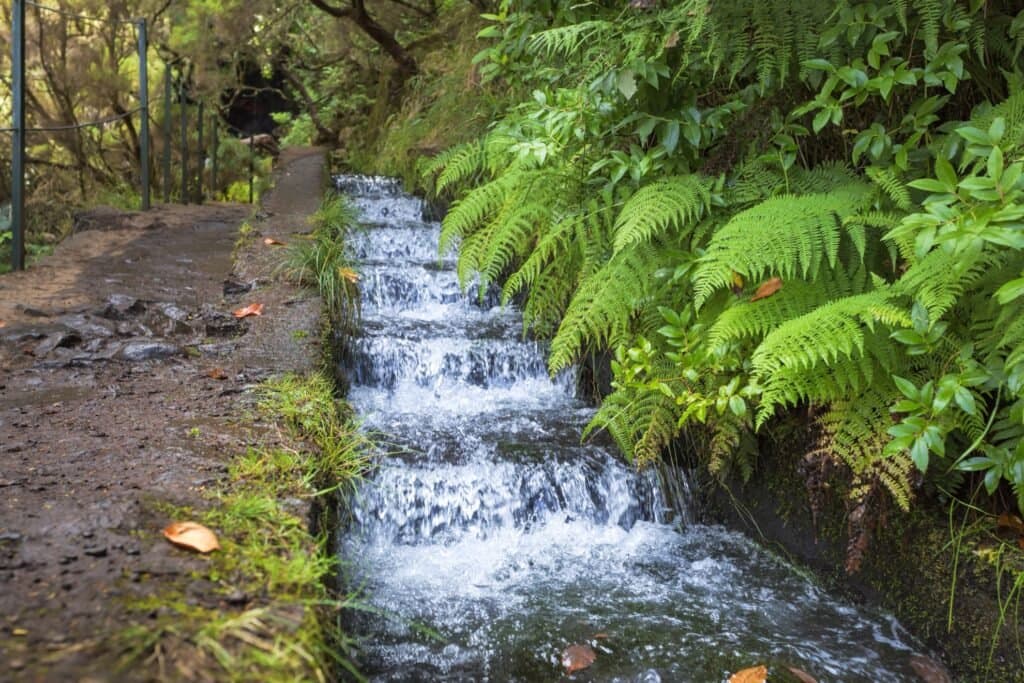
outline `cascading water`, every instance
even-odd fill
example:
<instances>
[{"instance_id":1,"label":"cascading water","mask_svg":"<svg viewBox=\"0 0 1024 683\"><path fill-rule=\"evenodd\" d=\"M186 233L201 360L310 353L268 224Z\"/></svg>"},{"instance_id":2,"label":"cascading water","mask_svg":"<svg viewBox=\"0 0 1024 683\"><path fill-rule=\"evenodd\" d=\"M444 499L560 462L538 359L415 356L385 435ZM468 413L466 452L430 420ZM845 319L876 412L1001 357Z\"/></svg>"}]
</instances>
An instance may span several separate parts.
<instances>
[{"instance_id":1,"label":"cascading water","mask_svg":"<svg viewBox=\"0 0 1024 683\"><path fill-rule=\"evenodd\" d=\"M355 494L340 541L349 586L360 587L371 609L357 614L349 628L364 639L360 669L375 681L457 680L532 681L560 679L563 648L574 643L590 643L598 654L595 664L574 679L609 681L725 681L732 671L766 661L801 668L822 681L916 681L908 662L915 644L893 619L863 612L827 596L811 582L737 533L678 519L670 521L654 475L633 472L604 447L580 445L579 434L593 410L574 398L571 378L548 379L542 346L522 339L519 315L460 292L452 258L437 259L438 224L421 221L421 203L401 193L395 181L342 176L338 187L356 201L367 228L352 238L352 248L362 263L363 333L351 341L349 373L352 380L351 401L388 450L377 473Z\"/></svg>"}]
</instances>

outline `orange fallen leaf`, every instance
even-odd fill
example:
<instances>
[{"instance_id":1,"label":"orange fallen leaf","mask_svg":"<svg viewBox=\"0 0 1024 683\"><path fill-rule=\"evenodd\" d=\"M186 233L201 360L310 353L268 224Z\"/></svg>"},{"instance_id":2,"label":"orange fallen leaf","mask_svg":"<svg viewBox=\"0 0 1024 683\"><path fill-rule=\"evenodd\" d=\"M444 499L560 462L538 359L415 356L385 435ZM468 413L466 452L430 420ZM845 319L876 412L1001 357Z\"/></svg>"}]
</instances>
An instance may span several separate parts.
<instances>
[{"instance_id":1,"label":"orange fallen leaf","mask_svg":"<svg viewBox=\"0 0 1024 683\"><path fill-rule=\"evenodd\" d=\"M803 683L817 683L817 680L809 674L800 669L788 665L787 668L794 677Z\"/></svg>"},{"instance_id":2,"label":"orange fallen leaf","mask_svg":"<svg viewBox=\"0 0 1024 683\"><path fill-rule=\"evenodd\" d=\"M591 666L596 659L596 654L590 646L583 644L576 644L568 646L563 652L561 662L568 675L585 669Z\"/></svg>"},{"instance_id":3,"label":"orange fallen leaf","mask_svg":"<svg viewBox=\"0 0 1024 683\"><path fill-rule=\"evenodd\" d=\"M997 527L1010 530L1019 534L1024 534L1024 521L1018 515L1007 513L1002 513L997 520Z\"/></svg>"},{"instance_id":4,"label":"orange fallen leaf","mask_svg":"<svg viewBox=\"0 0 1024 683\"><path fill-rule=\"evenodd\" d=\"M175 522L163 529L163 534L173 544L202 553L208 553L221 548L216 535L209 528L194 522Z\"/></svg>"},{"instance_id":5,"label":"orange fallen leaf","mask_svg":"<svg viewBox=\"0 0 1024 683\"><path fill-rule=\"evenodd\" d=\"M354 284L358 282L360 278L359 274L349 268L345 268L343 267L338 269L338 274L344 279Z\"/></svg>"},{"instance_id":6,"label":"orange fallen leaf","mask_svg":"<svg viewBox=\"0 0 1024 683\"><path fill-rule=\"evenodd\" d=\"M604 640L609 639L610 636L607 633L601 632L594 635L592 639L599 640Z\"/></svg>"},{"instance_id":7,"label":"orange fallen leaf","mask_svg":"<svg viewBox=\"0 0 1024 683\"><path fill-rule=\"evenodd\" d=\"M760 285L753 296L750 300L752 302L767 298L773 295L782 289L783 281L778 277L773 277Z\"/></svg>"},{"instance_id":8,"label":"orange fallen leaf","mask_svg":"<svg viewBox=\"0 0 1024 683\"><path fill-rule=\"evenodd\" d=\"M228 378L228 374L224 370L220 368L213 368L206 373L207 376L213 379L218 380L225 380Z\"/></svg>"},{"instance_id":9,"label":"orange fallen leaf","mask_svg":"<svg viewBox=\"0 0 1024 683\"><path fill-rule=\"evenodd\" d=\"M237 318L243 318L251 316L261 316L263 313L264 305L260 303L252 304L246 307L234 311L233 315Z\"/></svg>"},{"instance_id":10,"label":"orange fallen leaf","mask_svg":"<svg viewBox=\"0 0 1024 683\"><path fill-rule=\"evenodd\" d=\"M264 239L264 244L267 246L285 246L285 242L269 237Z\"/></svg>"},{"instance_id":11,"label":"orange fallen leaf","mask_svg":"<svg viewBox=\"0 0 1024 683\"><path fill-rule=\"evenodd\" d=\"M768 674L766 665L760 665L750 668L744 669L733 674L729 679L729 683L766 683Z\"/></svg>"},{"instance_id":12,"label":"orange fallen leaf","mask_svg":"<svg viewBox=\"0 0 1024 683\"><path fill-rule=\"evenodd\" d=\"M6 326L6 321L2 320L0 320L0 328L2 328Z\"/></svg>"}]
</instances>

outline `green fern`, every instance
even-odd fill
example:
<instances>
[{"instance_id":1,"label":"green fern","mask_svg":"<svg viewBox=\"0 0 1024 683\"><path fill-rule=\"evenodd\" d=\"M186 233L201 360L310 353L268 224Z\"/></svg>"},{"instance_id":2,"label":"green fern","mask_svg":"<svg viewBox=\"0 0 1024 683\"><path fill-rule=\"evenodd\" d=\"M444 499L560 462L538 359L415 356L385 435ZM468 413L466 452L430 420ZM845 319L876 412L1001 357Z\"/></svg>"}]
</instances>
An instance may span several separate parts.
<instances>
[{"instance_id":1,"label":"green fern","mask_svg":"<svg viewBox=\"0 0 1024 683\"><path fill-rule=\"evenodd\" d=\"M751 281L763 280L772 275L779 275L785 280L815 278L826 264L832 268L837 264L843 228L841 217L857 212L863 205L865 193L862 187L854 186L843 192L772 198L735 216L714 235L694 277L695 304L699 307L716 291L730 286L736 273Z\"/></svg>"},{"instance_id":2,"label":"green fern","mask_svg":"<svg viewBox=\"0 0 1024 683\"><path fill-rule=\"evenodd\" d=\"M670 229L683 232L702 219L711 206L710 180L697 176L691 175L661 179L644 187L634 194L622 208L615 225L614 253L618 253L637 244L646 242Z\"/></svg>"},{"instance_id":3,"label":"green fern","mask_svg":"<svg viewBox=\"0 0 1024 683\"><path fill-rule=\"evenodd\" d=\"M633 317L640 309L649 304L654 285L649 274L671 264L671 256L659 245L644 245L635 249L618 253L597 272L581 281L556 335L552 342L549 360L549 370L553 374L570 366L587 346L603 348L614 347L629 340L630 324Z\"/></svg>"}]
</instances>

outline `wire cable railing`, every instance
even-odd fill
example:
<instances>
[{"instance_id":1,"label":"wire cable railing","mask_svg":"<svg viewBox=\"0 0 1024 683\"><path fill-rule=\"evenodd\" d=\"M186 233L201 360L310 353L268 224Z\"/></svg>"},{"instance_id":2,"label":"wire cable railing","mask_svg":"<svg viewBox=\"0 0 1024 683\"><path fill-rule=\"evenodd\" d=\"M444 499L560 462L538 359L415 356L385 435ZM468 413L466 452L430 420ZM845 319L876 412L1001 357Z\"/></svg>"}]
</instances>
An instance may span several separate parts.
<instances>
[{"instance_id":1,"label":"wire cable railing","mask_svg":"<svg viewBox=\"0 0 1024 683\"><path fill-rule=\"evenodd\" d=\"M204 109L202 101L198 102L198 118L196 130L190 131L190 97L182 81L177 88L173 88L173 64L165 62L164 96L151 103L149 92L148 54L149 48L147 20L143 18L115 19L90 16L29 0L13 0L11 21L12 65L12 126L0 128L0 134L12 135L10 228L11 234L12 269L21 270L25 267L25 207L26 165L33 162L26 157L26 135L33 133L51 133L70 132L111 125L140 115L141 121L138 138L138 157L141 210L149 210L151 200L151 181L150 126L153 107L162 105L164 114L162 166L163 202L170 202L173 181L171 177L172 118L175 98L180 105L181 177L180 201L201 203L203 198L203 179L207 148L204 144ZM69 122L33 126L27 125L25 106L27 92L25 75L26 61L26 6L74 20L101 25L135 26L139 66L138 105L128 110L82 122ZM219 137L219 115L214 112L212 131L212 187L217 188ZM195 170L189 163L189 132L197 133L199 153ZM253 201L253 166L254 144L249 142L249 200Z\"/></svg>"}]
</instances>

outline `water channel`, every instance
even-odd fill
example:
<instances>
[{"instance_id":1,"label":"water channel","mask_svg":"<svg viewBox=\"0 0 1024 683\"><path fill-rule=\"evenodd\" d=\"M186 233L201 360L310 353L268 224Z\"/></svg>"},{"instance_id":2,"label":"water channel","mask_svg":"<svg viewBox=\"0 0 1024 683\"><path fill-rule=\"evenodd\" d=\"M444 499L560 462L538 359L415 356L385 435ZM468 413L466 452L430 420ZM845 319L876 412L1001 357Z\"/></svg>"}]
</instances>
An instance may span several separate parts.
<instances>
[{"instance_id":1,"label":"water channel","mask_svg":"<svg viewBox=\"0 0 1024 683\"><path fill-rule=\"evenodd\" d=\"M382 443L380 468L355 495L339 540L347 586L361 589L369 608L355 614L349 627L363 640L360 668L373 681L566 681L560 660L567 645L588 644L598 655L593 665L569 681L725 682L732 671L763 662L798 667L822 682L916 681L908 659L919 647L893 618L856 607L830 596L806 577L739 534L668 511L655 475L634 472L607 446L580 444L580 432L594 410L575 396L572 376L548 379L543 345L523 339L519 313L459 290L453 256L437 257L439 224L422 220L422 203L402 193L396 181L342 176L337 185L360 207L365 228L352 238L353 253L361 260L363 330L351 343L347 371L352 381L350 400Z\"/></svg>"}]
</instances>

